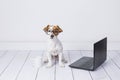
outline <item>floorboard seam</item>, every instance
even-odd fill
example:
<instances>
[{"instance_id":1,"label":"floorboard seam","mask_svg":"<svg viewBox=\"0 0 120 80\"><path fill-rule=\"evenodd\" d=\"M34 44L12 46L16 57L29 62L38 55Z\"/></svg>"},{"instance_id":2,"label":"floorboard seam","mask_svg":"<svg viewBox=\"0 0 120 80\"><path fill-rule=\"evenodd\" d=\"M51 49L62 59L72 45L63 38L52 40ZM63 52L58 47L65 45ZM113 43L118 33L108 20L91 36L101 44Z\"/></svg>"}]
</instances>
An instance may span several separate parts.
<instances>
[{"instance_id":1,"label":"floorboard seam","mask_svg":"<svg viewBox=\"0 0 120 80\"><path fill-rule=\"evenodd\" d=\"M120 65L119 67L113 59L110 60L119 68L120 71Z\"/></svg>"},{"instance_id":2,"label":"floorboard seam","mask_svg":"<svg viewBox=\"0 0 120 80\"><path fill-rule=\"evenodd\" d=\"M111 59L111 60L113 63L114 64L119 68L120 71L120 66L118 66L114 60L110 57L110 55L107 56ZM115 52L117 52L116 50ZM111 54L110 52L109 54Z\"/></svg>"},{"instance_id":3,"label":"floorboard seam","mask_svg":"<svg viewBox=\"0 0 120 80\"><path fill-rule=\"evenodd\" d=\"M73 69L71 67L71 69L73 80L76 80L74 78ZM71 64L70 55L69 50L68 52L67 50L68 54L69 61Z\"/></svg>"},{"instance_id":4,"label":"floorboard seam","mask_svg":"<svg viewBox=\"0 0 120 80\"><path fill-rule=\"evenodd\" d=\"M15 54L8 64L5 68L0 74L0 77L2 75L11 63L17 54Z\"/></svg>"},{"instance_id":5,"label":"floorboard seam","mask_svg":"<svg viewBox=\"0 0 120 80\"><path fill-rule=\"evenodd\" d=\"M54 76L54 80L56 80L56 63L57 65L56 60L55 58L55 67Z\"/></svg>"},{"instance_id":6,"label":"floorboard seam","mask_svg":"<svg viewBox=\"0 0 120 80\"><path fill-rule=\"evenodd\" d=\"M37 70L35 78L35 80L37 80L38 75L39 71L40 66Z\"/></svg>"},{"instance_id":7,"label":"floorboard seam","mask_svg":"<svg viewBox=\"0 0 120 80\"><path fill-rule=\"evenodd\" d=\"M17 80L19 75L23 68L29 56L31 51L29 51L25 60L17 74L16 78L14 79Z\"/></svg>"},{"instance_id":8,"label":"floorboard seam","mask_svg":"<svg viewBox=\"0 0 120 80\"><path fill-rule=\"evenodd\" d=\"M112 80L112 79L108 73L102 65L101 65L103 69L109 78L111 80Z\"/></svg>"},{"instance_id":9,"label":"floorboard seam","mask_svg":"<svg viewBox=\"0 0 120 80\"><path fill-rule=\"evenodd\" d=\"M89 74L92 80L94 80L92 76L90 71L89 70Z\"/></svg>"},{"instance_id":10,"label":"floorboard seam","mask_svg":"<svg viewBox=\"0 0 120 80\"><path fill-rule=\"evenodd\" d=\"M37 79L39 72L40 67L41 67L40 65L39 68L38 68L36 73L35 80L37 80ZM42 50L42 58L44 53Z\"/></svg>"}]
</instances>

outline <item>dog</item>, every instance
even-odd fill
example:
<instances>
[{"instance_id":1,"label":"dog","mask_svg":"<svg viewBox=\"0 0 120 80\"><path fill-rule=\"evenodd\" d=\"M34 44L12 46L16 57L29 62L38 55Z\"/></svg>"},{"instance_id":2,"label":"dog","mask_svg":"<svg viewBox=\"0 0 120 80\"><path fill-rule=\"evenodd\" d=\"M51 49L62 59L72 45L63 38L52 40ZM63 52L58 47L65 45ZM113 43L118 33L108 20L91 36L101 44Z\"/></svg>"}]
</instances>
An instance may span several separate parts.
<instances>
[{"instance_id":1,"label":"dog","mask_svg":"<svg viewBox=\"0 0 120 80\"><path fill-rule=\"evenodd\" d=\"M47 63L47 67L51 67L53 65L52 60L54 56L56 58L57 57L59 61L57 62L59 62L59 66L64 67L65 66L64 63L68 62L64 59L63 52L63 48L62 44L58 38L59 33L63 32L63 30L57 25L48 25L43 29L44 31L48 36L48 44L47 51L45 55L45 57L43 61L45 62L43 63Z\"/></svg>"}]
</instances>

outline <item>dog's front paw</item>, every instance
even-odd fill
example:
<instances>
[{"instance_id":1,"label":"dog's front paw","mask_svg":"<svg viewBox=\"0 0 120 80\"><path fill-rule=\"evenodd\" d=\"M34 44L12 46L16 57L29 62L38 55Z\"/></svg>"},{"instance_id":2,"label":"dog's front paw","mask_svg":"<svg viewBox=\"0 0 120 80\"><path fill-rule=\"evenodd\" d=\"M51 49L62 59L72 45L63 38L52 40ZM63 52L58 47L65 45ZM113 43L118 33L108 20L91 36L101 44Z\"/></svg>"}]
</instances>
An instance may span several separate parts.
<instances>
[{"instance_id":1,"label":"dog's front paw","mask_svg":"<svg viewBox=\"0 0 120 80\"><path fill-rule=\"evenodd\" d=\"M64 63L59 63L60 68L61 67L65 67Z\"/></svg>"},{"instance_id":2,"label":"dog's front paw","mask_svg":"<svg viewBox=\"0 0 120 80\"><path fill-rule=\"evenodd\" d=\"M52 63L48 63L46 67L48 68L52 67Z\"/></svg>"}]
</instances>

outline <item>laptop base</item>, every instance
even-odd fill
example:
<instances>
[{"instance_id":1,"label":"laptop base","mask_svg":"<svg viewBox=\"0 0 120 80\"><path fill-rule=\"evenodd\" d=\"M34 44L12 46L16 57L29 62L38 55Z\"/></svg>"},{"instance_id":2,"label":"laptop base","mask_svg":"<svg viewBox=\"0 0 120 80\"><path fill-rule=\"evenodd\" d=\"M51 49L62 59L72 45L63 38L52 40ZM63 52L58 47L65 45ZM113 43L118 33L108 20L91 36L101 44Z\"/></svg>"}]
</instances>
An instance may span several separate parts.
<instances>
[{"instance_id":1,"label":"laptop base","mask_svg":"<svg viewBox=\"0 0 120 80\"><path fill-rule=\"evenodd\" d=\"M93 62L93 58L91 57L83 57L81 58L75 62L70 65L68 65L72 68L81 69L93 71L94 69L93 65L94 67Z\"/></svg>"}]
</instances>

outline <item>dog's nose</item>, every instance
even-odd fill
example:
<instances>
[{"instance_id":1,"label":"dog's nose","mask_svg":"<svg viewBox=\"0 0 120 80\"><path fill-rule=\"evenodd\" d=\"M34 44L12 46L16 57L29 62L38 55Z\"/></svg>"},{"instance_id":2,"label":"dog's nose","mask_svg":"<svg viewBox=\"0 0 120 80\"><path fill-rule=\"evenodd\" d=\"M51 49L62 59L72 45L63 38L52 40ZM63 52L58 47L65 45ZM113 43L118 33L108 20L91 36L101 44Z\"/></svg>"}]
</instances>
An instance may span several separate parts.
<instances>
[{"instance_id":1,"label":"dog's nose","mask_svg":"<svg viewBox=\"0 0 120 80\"><path fill-rule=\"evenodd\" d=\"M53 36L55 35L51 35L51 38L55 37Z\"/></svg>"}]
</instances>

